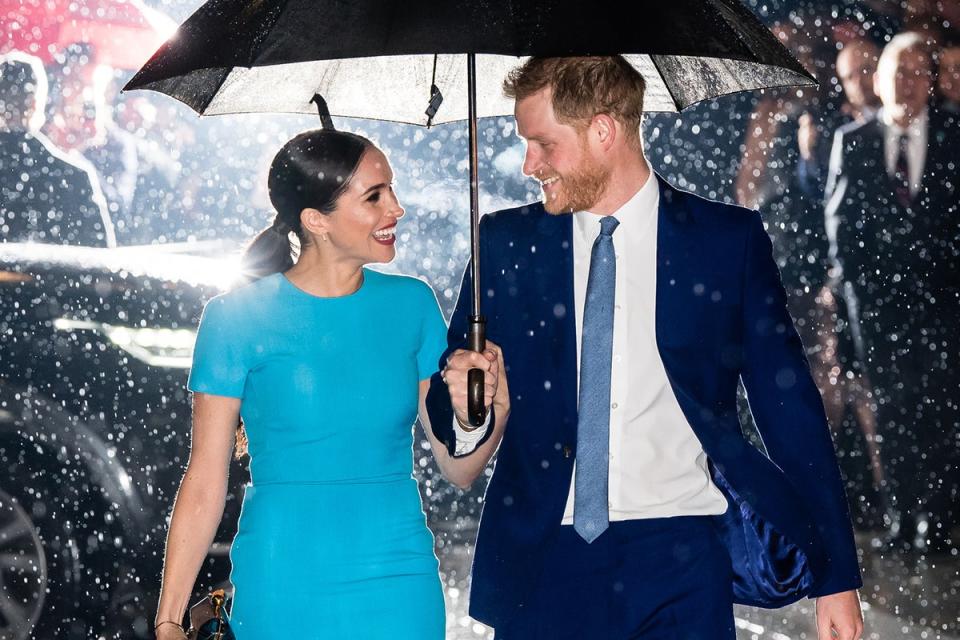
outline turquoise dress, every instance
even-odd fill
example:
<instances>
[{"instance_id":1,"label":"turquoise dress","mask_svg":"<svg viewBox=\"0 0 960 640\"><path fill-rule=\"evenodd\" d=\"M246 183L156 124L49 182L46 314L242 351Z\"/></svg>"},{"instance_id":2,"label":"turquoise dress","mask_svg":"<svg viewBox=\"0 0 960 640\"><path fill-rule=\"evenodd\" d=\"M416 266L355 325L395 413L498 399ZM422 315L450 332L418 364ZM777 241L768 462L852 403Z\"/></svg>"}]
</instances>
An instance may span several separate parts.
<instances>
[{"instance_id":1,"label":"turquoise dress","mask_svg":"<svg viewBox=\"0 0 960 640\"><path fill-rule=\"evenodd\" d=\"M315 297L297 288L283 274L275 274L208 301L201 319L188 386L194 392L241 398L241 414L249 441L251 482L246 489L237 533L231 551L234 596L230 620L239 640L282 639L442 639L445 631L444 603L432 535L428 530L413 469L413 428L418 412L418 381L430 378L446 345L445 325L432 289L417 279L365 270L362 286L354 294L335 298Z\"/></svg>"}]
</instances>

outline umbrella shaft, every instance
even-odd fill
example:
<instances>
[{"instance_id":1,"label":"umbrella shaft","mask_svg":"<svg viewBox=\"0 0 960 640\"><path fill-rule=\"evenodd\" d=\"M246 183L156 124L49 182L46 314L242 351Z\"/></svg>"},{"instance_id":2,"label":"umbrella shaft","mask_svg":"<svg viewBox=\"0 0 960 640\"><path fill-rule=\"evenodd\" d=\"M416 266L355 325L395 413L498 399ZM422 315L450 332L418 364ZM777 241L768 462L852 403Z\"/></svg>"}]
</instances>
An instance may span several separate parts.
<instances>
[{"instance_id":1,"label":"umbrella shaft","mask_svg":"<svg viewBox=\"0 0 960 640\"><path fill-rule=\"evenodd\" d=\"M473 304L472 315L480 316L479 247L479 198L477 120L476 97L476 67L475 54L469 53L467 57L469 144L470 188L470 199L471 249L472 250L471 261L473 271L472 284L472 300Z\"/></svg>"}]
</instances>

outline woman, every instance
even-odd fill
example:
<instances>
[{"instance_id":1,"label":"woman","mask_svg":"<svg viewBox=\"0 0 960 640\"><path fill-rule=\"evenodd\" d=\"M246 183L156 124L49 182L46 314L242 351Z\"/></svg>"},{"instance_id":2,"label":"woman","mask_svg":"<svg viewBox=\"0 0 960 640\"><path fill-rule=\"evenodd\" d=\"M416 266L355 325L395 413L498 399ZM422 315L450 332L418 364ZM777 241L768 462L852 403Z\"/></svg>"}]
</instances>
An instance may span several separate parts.
<instances>
[{"instance_id":1,"label":"woman","mask_svg":"<svg viewBox=\"0 0 960 640\"><path fill-rule=\"evenodd\" d=\"M394 258L397 222L404 213L392 190L393 174L384 154L365 138L345 132L326 130L302 133L287 143L274 158L269 177L270 197L278 215L250 246L245 261L259 280L209 301L200 324L188 387L194 392L193 444L189 463L172 513L156 627L158 640L184 637L180 626L196 576L222 516L230 458L240 418L249 448L251 476L231 553L234 594L230 622L239 640L274 638L444 638L444 605L437 564L412 471L412 425L419 413L441 471L454 483L467 486L482 470L479 456L452 459L426 423L425 395L446 343L444 322L431 289L419 280L367 270L362 265L388 262ZM488 351L487 402L497 405L494 434L484 447L496 448L509 410L499 351L493 344ZM290 233L296 234L301 249L296 263L291 259Z\"/></svg>"}]
</instances>

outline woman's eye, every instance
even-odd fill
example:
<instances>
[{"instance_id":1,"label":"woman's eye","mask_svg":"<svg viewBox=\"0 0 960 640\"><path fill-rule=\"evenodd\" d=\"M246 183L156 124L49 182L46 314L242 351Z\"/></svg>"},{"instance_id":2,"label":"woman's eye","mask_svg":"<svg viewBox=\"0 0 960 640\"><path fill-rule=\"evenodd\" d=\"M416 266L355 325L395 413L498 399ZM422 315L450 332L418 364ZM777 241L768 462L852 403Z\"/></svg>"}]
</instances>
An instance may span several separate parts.
<instances>
[{"instance_id":1,"label":"woman's eye","mask_svg":"<svg viewBox=\"0 0 960 640\"><path fill-rule=\"evenodd\" d=\"M379 201L380 197L379 191L374 193L368 199L369 202L373 202L375 203Z\"/></svg>"}]
</instances>

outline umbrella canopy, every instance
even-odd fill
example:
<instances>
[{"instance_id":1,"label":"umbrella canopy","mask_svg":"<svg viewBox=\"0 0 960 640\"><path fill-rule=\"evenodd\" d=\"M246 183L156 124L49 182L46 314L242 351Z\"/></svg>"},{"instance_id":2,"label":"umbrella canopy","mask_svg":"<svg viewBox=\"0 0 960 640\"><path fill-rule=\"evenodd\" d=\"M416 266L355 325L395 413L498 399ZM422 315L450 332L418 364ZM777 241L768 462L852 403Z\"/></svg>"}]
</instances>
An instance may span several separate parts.
<instances>
[{"instance_id":1,"label":"umbrella canopy","mask_svg":"<svg viewBox=\"0 0 960 640\"><path fill-rule=\"evenodd\" d=\"M677 111L696 102L732 92L775 86L816 84L814 79L757 18L735 0L673 0L669 3L633 3L631 10L642 19L627 19L621 2L612 0L298 0L208 0L129 82L125 89L151 89L173 96L203 115L254 112L313 112L315 102L327 127L332 115L422 124L469 120L472 267L474 272L468 346L478 352L484 348L484 320L480 313L478 226L477 117L513 114L513 103L503 98L499 83L522 56L624 55L642 74L647 84L645 111ZM474 426L484 422L483 371L474 368L469 375L469 419Z\"/></svg>"},{"instance_id":2,"label":"umbrella canopy","mask_svg":"<svg viewBox=\"0 0 960 640\"><path fill-rule=\"evenodd\" d=\"M815 84L815 80L756 17L735 0L674 0L669 3L637 3L632 6L644 19L621 19L623 4L609 0L425 0L345 2L334 0L210 0L181 26L176 37L165 43L125 88L152 89L172 96L203 115L258 112L313 113L312 95L323 95L332 115L428 125L425 109L436 85L444 99L432 120L433 124L468 119L466 54L477 54L477 117L512 115L513 103L503 97L499 84L520 57L534 55L624 55L647 80L644 111L678 111L696 102L734 92L768 87Z\"/></svg>"},{"instance_id":3,"label":"umbrella canopy","mask_svg":"<svg viewBox=\"0 0 960 640\"><path fill-rule=\"evenodd\" d=\"M45 63L50 63L58 53L75 43L91 44L95 62L121 69L137 70L158 47L174 33L177 25L169 17L147 6L140 0L19 0L10 7L0 10L0 29L7 33L7 40L2 46L3 52L15 49L27 52L38 57Z\"/></svg>"}]
</instances>

